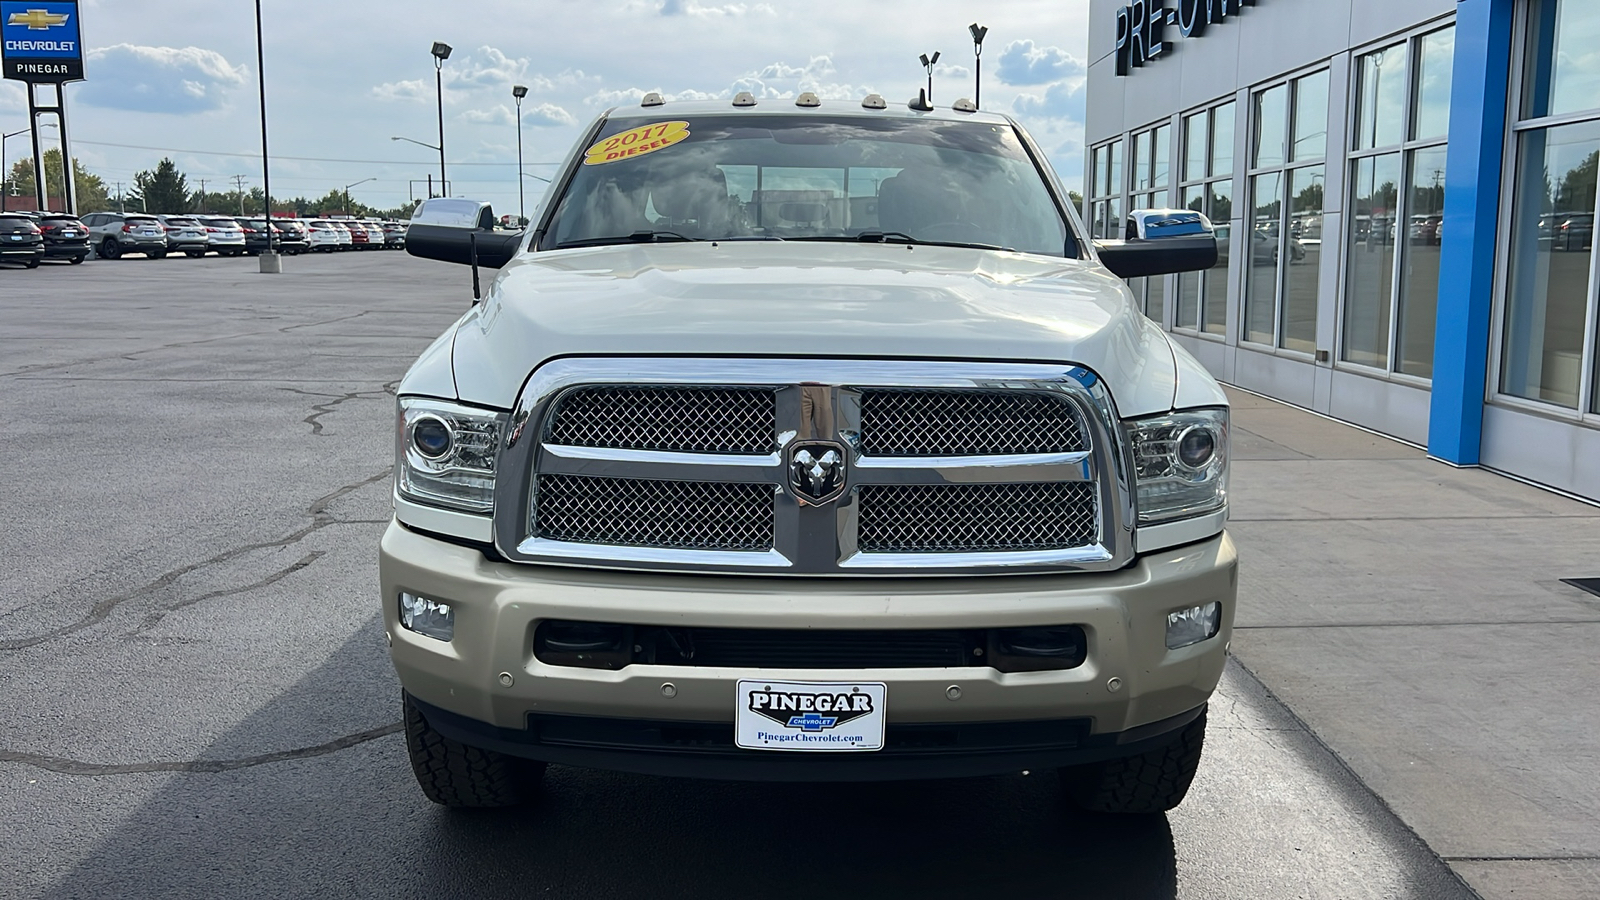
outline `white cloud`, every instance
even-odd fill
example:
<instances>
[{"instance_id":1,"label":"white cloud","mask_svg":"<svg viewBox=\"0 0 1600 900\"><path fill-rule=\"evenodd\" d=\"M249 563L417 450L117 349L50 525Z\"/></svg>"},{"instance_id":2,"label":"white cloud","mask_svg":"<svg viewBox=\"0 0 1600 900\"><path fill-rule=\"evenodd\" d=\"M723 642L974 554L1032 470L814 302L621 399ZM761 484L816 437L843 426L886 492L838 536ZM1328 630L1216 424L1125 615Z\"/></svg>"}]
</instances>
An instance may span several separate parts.
<instances>
[{"instance_id":1,"label":"white cloud","mask_svg":"<svg viewBox=\"0 0 1600 900\"><path fill-rule=\"evenodd\" d=\"M227 91L245 85L247 69L230 64L219 52L191 46L182 48L144 46L123 43L88 51L88 63L94 76L85 83L78 96L88 105L129 111L191 114L215 110L224 106Z\"/></svg>"},{"instance_id":2,"label":"white cloud","mask_svg":"<svg viewBox=\"0 0 1600 900\"><path fill-rule=\"evenodd\" d=\"M474 124L497 125L515 125L515 117L513 111L508 107L502 104L486 108L476 108L467 110L458 117L462 120Z\"/></svg>"},{"instance_id":3,"label":"white cloud","mask_svg":"<svg viewBox=\"0 0 1600 900\"><path fill-rule=\"evenodd\" d=\"M772 14L776 11L771 5L764 3L753 4L735 3L707 6L693 0L663 0L657 8L662 16L676 16L685 15L699 17L738 17L749 13Z\"/></svg>"},{"instance_id":4,"label":"white cloud","mask_svg":"<svg viewBox=\"0 0 1600 900\"><path fill-rule=\"evenodd\" d=\"M1013 109L1019 116L1082 122L1085 116L1084 83L1081 79L1052 83L1042 95L1022 93L1013 100Z\"/></svg>"},{"instance_id":5,"label":"white cloud","mask_svg":"<svg viewBox=\"0 0 1600 900\"><path fill-rule=\"evenodd\" d=\"M1001 83L1017 85L1035 85L1083 75L1086 71L1083 63L1071 54L1054 46L1036 48L1033 40L1017 40L1007 45L1001 54L996 74Z\"/></svg>"},{"instance_id":6,"label":"white cloud","mask_svg":"<svg viewBox=\"0 0 1600 900\"><path fill-rule=\"evenodd\" d=\"M405 80L381 84L372 89L372 94L381 100L392 101L410 101L414 102L431 101L435 96L435 86L420 79L415 80Z\"/></svg>"},{"instance_id":7,"label":"white cloud","mask_svg":"<svg viewBox=\"0 0 1600 900\"><path fill-rule=\"evenodd\" d=\"M0 110L13 111L25 111L27 106L25 90L19 85L9 81L0 82Z\"/></svg>"},{"instance_id":8,"label":"white cloud","mask_svg":"<svg viewBox=\"0 0 1600 900\"><path fill-rule=\"evenodd\" d=\"M511 58L497 48L485 45L479 48L475 55L466 56L455 66L451 68L446 80L452 86L494 87L507 85L524 80L530 61L526 58Z\"/></svg>"},{"instance_id":9,"label":"white cloud","mask_svg":"<svg viewBox=\"0 0 1600 900\"><path fill-rule=\"evenodd\" d=\"M525 107L523 111L523 121L527 124L540 127L573 126L578 124L578 120L563 107L546 102L533 106Z\"/></svg>"}]
</instances>

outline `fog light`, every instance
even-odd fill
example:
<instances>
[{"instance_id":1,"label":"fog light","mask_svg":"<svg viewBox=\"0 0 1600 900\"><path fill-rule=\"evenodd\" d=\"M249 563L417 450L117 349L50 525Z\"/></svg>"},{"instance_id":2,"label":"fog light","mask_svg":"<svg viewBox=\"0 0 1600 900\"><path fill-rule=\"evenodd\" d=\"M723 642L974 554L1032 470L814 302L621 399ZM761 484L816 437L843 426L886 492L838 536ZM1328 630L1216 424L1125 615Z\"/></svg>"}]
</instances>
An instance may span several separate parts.
<instances>
[{"instance_id":1,"label":"fog light","mask_svg":"<svg viewBox=\"0 0 1600 900\"><path fill-rule=\"evenodd\" d=\"M1194 644L1213 637L1220 631L1220 602L1213 602L1202 606L1189 608L1169 613L1167 618L1166 645L1168 649L1176 649Z\"/></svg>"},{"instance_id":2,"label":"fog light","mask_svg":"<svg viewBox=\"0 0 1600 900\"><path fill-rule=\"evenodd\" d=\"M399 596L400 623L408 630L442 641L451 641L453 637L453 608L448 604L402 591Z\"/></svg>"}]
</instances>

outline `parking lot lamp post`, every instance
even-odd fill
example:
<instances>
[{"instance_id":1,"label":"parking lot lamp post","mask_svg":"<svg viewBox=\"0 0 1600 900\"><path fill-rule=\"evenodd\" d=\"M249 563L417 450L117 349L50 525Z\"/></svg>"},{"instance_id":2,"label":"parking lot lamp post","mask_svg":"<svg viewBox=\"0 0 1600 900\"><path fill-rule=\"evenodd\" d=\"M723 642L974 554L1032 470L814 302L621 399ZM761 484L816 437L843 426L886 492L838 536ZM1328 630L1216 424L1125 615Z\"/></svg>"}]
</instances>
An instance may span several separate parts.
<instances>
[{"instance_id":1,"label":"parking lot lamp post","mask_svg":"<svg viewBox=\"0 0 1600 900\"><path fill-rule=\"evenodd\" d=\"M281 274L281 259L277 252L278 243L275 238L272 222L270 180L270 168L268 156L267 115L264 70L264 55L262 31L261 0L255 0L256 31L258 56L258 67L257 71L260 101L263 177L263 209L267 235L267 246L260 256L260 271L265 274Z\"/></svg>"},{"instance_id":2,"label":"parking lot lamp post","mask_svg":"<svg viewBox=\"0 0 1600 900\"><path fill-rule=\"evenodd\" d=\"M445 158L444 119L442 101L442 63L449 58L453 48L442 42L434 42L431 49L431 53L435 59L436 71L436 82L438 105L439 139L441 193L446 182Z\"/></svg>"},{"instance_id":3,"label":"parking lot lamp post","mask_svg":"<svg viewBox=\"0 0 1600 900\"><path fill-rule=\"evenodd\" d=\"M922 54L919 58L921 63L927 72L928 85L927 86L927 101L932 104L933 96L933 87L932 89L933 77L932 72L940 57L940 52L936 51L930 56L926 54Z\"/></svg>"},{"instance_id":4,"label":"parking lot lamp post","mask_svg":"<svg viewBox=\"0 0 1600 900\"><path fill-rule=\"evenodd\" d=\"M349 192L349 188L368 182L378 180L374 177L370 177L350 184L344 187L345 211L347 215L351 213L351 202Z\"/></svg>"},{"instance_id":5,"label":"parking lot lamp post","mask_svg":"<svg viewBox=\"0 0 1600 900\"><path fill-rule=\"evenodd\" d=\"M522 85L514 85L512 91L516 104L519 180L519 217L526 218L524 185L520 176L523 172L523 154L521 104L528 92L527 87Z\"/></svg>"},{"instance_id":6,"label":"parking lot lamp post","mask_svg":"<svg viewBox=\"0 0 1600 900\"><path fill-rule=\"evenodd\" d=\"M988 28L973 22L968 28L974 43L975 73L975 90L974 105L981 109L981 54L983 41L987 34Z\"/></svg>"},{"instance_id":7,"label":"parking lot lamp post","mask_svg":"<svg viewBox=\"0 0 1600 900\"><path fill-rule=\"evenodd\" d=\"M399 136L393 136L389 139L393 141L404 141L416 144L432 150L440 151L442 161L442 146L437 146L413 139ZM440 186L440 196L444 196L448 193L442 180ZM434 196L431 184L431 176L429 176L430 187L429 194L430 199ZM441 171L443 171L443 167L441 163Z\"/></svg>"},{"instance_id":8,"label":"parking lot lamp post","mask_svg":"<svg viewBox=\"0 0 1600 900\"><path fill-rule=\"evenodd\" d=\"M22 129L15 132L0 135L0 213L6 209L8 193L6 186L10 183L10 174L7 166L5 152L5 141L12 137L27 133L30 129Z\"/></svg>"}]
</instances>

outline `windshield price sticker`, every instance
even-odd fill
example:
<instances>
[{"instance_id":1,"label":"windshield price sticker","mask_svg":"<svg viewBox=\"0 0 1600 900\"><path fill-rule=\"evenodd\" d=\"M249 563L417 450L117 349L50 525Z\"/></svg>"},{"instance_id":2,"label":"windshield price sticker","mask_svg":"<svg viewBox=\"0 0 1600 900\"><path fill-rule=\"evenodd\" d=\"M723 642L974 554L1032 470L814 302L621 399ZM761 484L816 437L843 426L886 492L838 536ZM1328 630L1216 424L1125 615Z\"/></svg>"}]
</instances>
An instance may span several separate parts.
<instances>
[{"instance_id":1,"label":"windshield price sticker","mask_svg":"<svg viewBox=\"0 0 1600 900\"><path fill-rule=\"evenodd\" d=\"M690 137L689 123L685 121L672 121L641 126L618 133L590 147L586 152L584 165L605 164L636 157L669 147Z\"/></svg>"},{"instance_id":2,"label":"windshield price sticker","mask_svg":"<svg viewBox=\"0 0 1600 900\"><path fill-rule=\"evenodd\" d=\"M737 685L736 746L747 749L795 751L872 751L882 749L884 740L886 685L882 683L831 683L756 681L740 680Z\"/></svg>"}]
</instances>

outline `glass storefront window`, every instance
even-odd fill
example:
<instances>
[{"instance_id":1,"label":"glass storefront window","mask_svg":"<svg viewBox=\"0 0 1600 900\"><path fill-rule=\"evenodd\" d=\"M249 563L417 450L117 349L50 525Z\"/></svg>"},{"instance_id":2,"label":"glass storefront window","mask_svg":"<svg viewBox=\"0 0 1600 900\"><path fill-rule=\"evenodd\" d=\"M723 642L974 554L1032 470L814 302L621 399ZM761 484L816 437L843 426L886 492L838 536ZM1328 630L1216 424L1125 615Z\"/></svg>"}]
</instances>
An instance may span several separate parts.
<instances>
[{"instance_id":1,"label":"glass storefront window","mask_svg":"<svg viewBox=\"0 0 1600 900\"><path fill-rule=\"evenodd\" d=\"M1449 119L1454 46L1454 28L1446 28L1424 36L1419 40L1418 69L1414 104L1415 108L1411 138L1421 140L1447 135Z\"/></svg>"},{"instance_id":2,"label":"glass storefront window","mask_svg":"<svg viewBox=\"0 0 1600 900\"><path fill-rule=\"evenodd\" d=\"M1183 120L1184 160L1183 180L1187 181L1203 179L1207 174L1207 163L1209 139L1208 113L1202 112L1185 116Z\"/></svg>"},{"instance_id":3,"label":"glass storefront window","mask_svg":"<svg viewBox=\"0 0 1600 900\"><path fill-rule=\"evenodd\" d=\"M1291 146L1291 159L1295 161L1322 161L1326 156L1329 91L1329 73L1324 71L1297 80L1294 84L1294 111L1293 140Z\"/></svg>"},{"instance_id":4,"label":"glass storefront window","mask_svg":"<svg viewBox=\"0 0 1600 900\"><path fill-rule=\"evenodd\" d=\"M1255 343L1274 344L1274 318L1276 310L1279 264L1279 224L1281 216L1283 175L1280 171L1256 176L1251 179L1251 195L1254 199L1249 239L1244 339Z\"/></svg>"},{"instance_id":5,"label":"glass storefront window","mask_svg":"<svg viewBox=\"0 0 1600 900\"><path fill-rule=\"evenodd\" d=\"M1215 177L1231 177L1234 169L1235 110L1233 102L1217 106L1213 111L1211 125L1211 157L1210 176Z\"/></svg>"},{"instance_id":6,"label":"glass storefront window","mask_svg":"<svg viewBox=\"0 0 1600 900\"><path fill-rule=\"evenodd\" d=\"M1289 201L1287 252L1285 256L1281 345L1287 349L1308 353L1315 352L1318 285L1322 252L1322 219L1324 202L1325 170L1322 165L1290 170Z\"/></svg>"},{"instance_id":7,"label":"glass storefront window","mask_svg":"<svg viewBox=\"0 0 1600 900\"><path fill-rule=\"evenodd\" d=\"M1280 86L1257 93L1254 100L1254 134L1252 156L1252 168L1259 168L1279 166L1286 162L1285 141L1287 134L1288 115L1287 86Z\"/></svg>"},{"instance_id":8,"label":"glass storefront window","mask_svg":"<svg viewBox=\"0 0 1600 900\"><path fill-rule=\"evenodd\" d=\"M1216 224L1219 255L1217 265L1205 272L1204 299L1201 330L1208 334L1225 335L1228 300L1228 268L1232 246L1231 227L1233 198L1232 181L1226 179L1209 183L1209 218Z\"/></svg>"},{"instance_id":9,"label":"glass storefront window","mask_svg":"<svg viewBox=\"0 0 1600 900\"><path fill-rule=\"evenodd\" d=\"M1343 360L1385 369L1388 365L1389 327L1394 282L1393 277L1398 225L1397 211L1401 178L1401 157L1398 152L1358 159L1353 167L1353 208L1347 251L1349 261L1344 310L1344 335Z\"/></svg>"},{"instance_id":10,"label":"glass storefront window","mask_svg":"<svg viewBox=\"0 0 1600 900\"><path fill-rule=\"evenodd\" d=\"M1512 225L1510 278L1505 312L1500 389L1505 394L1578 409L1587 309L1592 297L1589 274L1596 204L1596 171L1600 156L1600 120L1523 132L1518 153L1518 175Z\"/></svg>"},{"instance_id":11,"label":"glass storefront window","mask_svg":"<svg viewBox=\"0 0 1600 900\"><path fill-rule=\"evenodd\" d=\"M1163 125L1154 129L1151 135L1152 156L1150 182L1151 187L1158 189L1167 187L1169 178L1171 145L1170 140L1170 126Z\"/></svg>"},{"instance_id":12,"label":"glass storefront window","mask_svg":"<svg viewBox=\"0 0 1600 900\"><path fill-rule=\"evenodd\" d=\"M1397 318L1397 371L1425 378L1432 377L1444 191L1445 147L1436 146L1411 153L1407 234Z\"/></svg>"},{"instance_id":13,"label":"glass storefront window","mask_svg":"<svg viewBox=\"0 0 1600 900\"><path fill-rule=\"evenodd\" d=\"M1407 93L1405 86L1406 64L1405 44L1401 43L1362 55L1356 63L1357 79L1355 149L1360 150L1387 146L1400 143L1402 139Z\"/></svg>"},{"instance_id":14,"label":"glass storefront window","mask_svg":"<svg viewBox=\"0 0 1600 900\"><path fill-rule=\"evenodd\" d=\"M1530 119L1600 108L1600 66L1597 62L1596 48L1600 46L1600 4L1592 0L1540 0L1531 13L1527 45L1525 49L1526 66L1523 89L1522 118Z\"/></svg>"}]
</instances>

